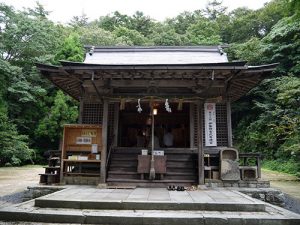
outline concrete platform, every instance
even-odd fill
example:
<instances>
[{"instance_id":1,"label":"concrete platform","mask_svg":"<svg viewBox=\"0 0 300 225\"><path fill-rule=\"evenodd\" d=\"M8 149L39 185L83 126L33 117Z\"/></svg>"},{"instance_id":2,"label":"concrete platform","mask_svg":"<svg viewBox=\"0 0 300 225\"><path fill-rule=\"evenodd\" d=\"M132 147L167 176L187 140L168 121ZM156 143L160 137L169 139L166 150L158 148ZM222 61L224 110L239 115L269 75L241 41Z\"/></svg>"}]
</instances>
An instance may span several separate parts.
<instances>
[{"instance_id":1,"label":"concrete platform","mask_svg":"<svg viewBox=\"0 0 300 225\"><path fill-rule=\"evenodd\" d=\"M94 224L148 224L163 224L182 225L186 224L191 225L198 224L232 224L247 225L251 224L255 225L270 224L274 225L285 224L300 224L300 215L249 197L236 191L232 191L225 189L216 189L189 191L170 191L160 188L155 189L147 188L125 189L99 189L92 187L83 187L81 186L67 189L20 204L0 209L0 220L7 221L21 221L63 223Z\"/></svg>"}]
</instances>

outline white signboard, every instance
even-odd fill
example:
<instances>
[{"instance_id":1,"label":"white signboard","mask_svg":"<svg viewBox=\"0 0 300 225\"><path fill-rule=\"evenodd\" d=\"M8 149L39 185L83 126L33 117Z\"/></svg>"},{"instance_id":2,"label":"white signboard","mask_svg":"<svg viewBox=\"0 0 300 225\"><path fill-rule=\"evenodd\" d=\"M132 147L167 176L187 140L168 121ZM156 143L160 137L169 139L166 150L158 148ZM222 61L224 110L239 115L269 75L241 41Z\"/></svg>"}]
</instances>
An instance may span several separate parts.
<instances>
[{"instance_id":1,"label":"white signboard","mask_svg":"<svg viewBox=\"0 0 300 225\"><path fill-rule=\"evenodd\" d=\"M216 104L214 103L206 103L204 104L205 114L205 146L217 146L216 127Z\"/></svg>"},{"instance_id":2,"label":"white signboard","mask_svg":"<svg viewBox=\"0 0 300 225\"><path fill-rule=\"evenodd\" d=\"M92 146L91 153L95 154L98 153L98 144L92 144Z\"/></svg>"}]
</instances>

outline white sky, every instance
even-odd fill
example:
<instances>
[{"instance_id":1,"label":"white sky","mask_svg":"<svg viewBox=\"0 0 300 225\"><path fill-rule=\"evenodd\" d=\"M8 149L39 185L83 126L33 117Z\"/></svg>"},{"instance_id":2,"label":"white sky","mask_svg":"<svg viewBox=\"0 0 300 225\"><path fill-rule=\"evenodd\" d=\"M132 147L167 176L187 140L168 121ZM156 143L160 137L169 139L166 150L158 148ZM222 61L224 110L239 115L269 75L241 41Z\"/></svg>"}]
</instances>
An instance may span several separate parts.
<instances>
[{"instance_id":1,"label":"white sky","mask_svg":"<svg viewBox=\"0 0 300 225\"><path fill-rule=\"evenodd\" d=\"M114 11L118 11L124 14L132 15L137 11L141 11L145 14L156 20L163 21L164 19L173 17L184 11L193 11L199 9L203 9L207 3L207 0L38 0L44 6L46 10L51 12L50 19L56 22L67 23L74 16L80 16L83 12L88 16L89 20L98 19L100 16L104 16ZM229 11L238 7L247 7L251 9L257 9L262 7L265 3L271 0L223 0L223 5L228 7ZM34 8L36 0L0 0L0 2L13 6L17 9L22 9L23 7Z\"/></svg>"}]
</instances>

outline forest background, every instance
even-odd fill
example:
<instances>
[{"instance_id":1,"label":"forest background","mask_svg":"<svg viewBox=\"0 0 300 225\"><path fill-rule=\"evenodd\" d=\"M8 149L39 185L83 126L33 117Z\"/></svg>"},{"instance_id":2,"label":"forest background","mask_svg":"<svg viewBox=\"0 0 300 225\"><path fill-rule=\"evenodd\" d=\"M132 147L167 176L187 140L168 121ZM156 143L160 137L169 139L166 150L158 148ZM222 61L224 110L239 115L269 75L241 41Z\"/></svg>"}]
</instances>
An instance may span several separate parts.
<instances>
[{"instance_id":1,"label":"forest background","mask_svg":"<svg viewBox=\"0 0 300 225\"><path fill-rule=\"evenodd\" d=\"M90 22L86 14L76 16L66 25L56 24L48 19L49 12L37 2L36 7L18 11L4 3L0 3L0 166L21 165L29 163L43 163L45 150L58 149L58 144L61 137L63 124L76 122L78 118L78 103L60 91L37 72L35 62L59 64L59 60L82 61L84 57L84 45L107 46L183 46L206 45L229 45L226 50L230 60L247 60L249 65L272 63L280 63L275 72L241 99L233 104L233 114L234 144L241 152L261 152L264 156L264 166L270 169L286 172L300 176L300 15L300 0L272 0L261 9L255 10L241 7L229 12L220 0L214 0L209 2L205 9L191 12L185 12L159 23L141 12L137 12L133 15L124 15L117 11Z\"/></svg>"}]
</instances>

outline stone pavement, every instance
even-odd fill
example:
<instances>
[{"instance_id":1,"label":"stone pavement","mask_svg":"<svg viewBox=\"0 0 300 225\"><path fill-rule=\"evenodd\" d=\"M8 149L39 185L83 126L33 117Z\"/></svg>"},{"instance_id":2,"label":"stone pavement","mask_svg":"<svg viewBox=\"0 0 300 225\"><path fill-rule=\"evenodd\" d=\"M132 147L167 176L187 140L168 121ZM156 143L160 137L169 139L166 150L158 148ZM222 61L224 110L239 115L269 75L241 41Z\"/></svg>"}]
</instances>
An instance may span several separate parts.
<instances>
[{"instance_id":1,"label":"stone pavement","mask_svg":"<svg viewBox=\"0 0 300 225\"><path fill-rule=\"evenodd\" d=\"M80 186L78 187L73 187L17 205L0 209L0 219L7 221L23 221L65 223L94 224L124 224L128 225L133 224L144 225L157 224L187 225L212 224L233 224L249 225L253 224L300 225L300 215L252 198L238 192L221 188L215 189L188 191L171 191L161 188L112 189L98 189L94 187Z\"/></svg>"},{"instance_id":2,"label":"stone pavement","mask_svg":"<svg viewBox=\"0 0 300 225\"><path fill-rule=\"evenodd\" d=\"M216 189L201 190L189 191L170 191L165 188L146 188L124 189L98 189L94 187L84 186L73 187L44 196L38 199L71 200L79 200L107 201L105 200L114 201L114 200L121 201L138 201L149 202L153 201L166 202L178 202L211 203L219 202L220 203L248 203L250 204L259 202L255 199L246 197L242 194L237 191L233 190L233 191L222 188Z\"/></svg>"}]
</instances>

